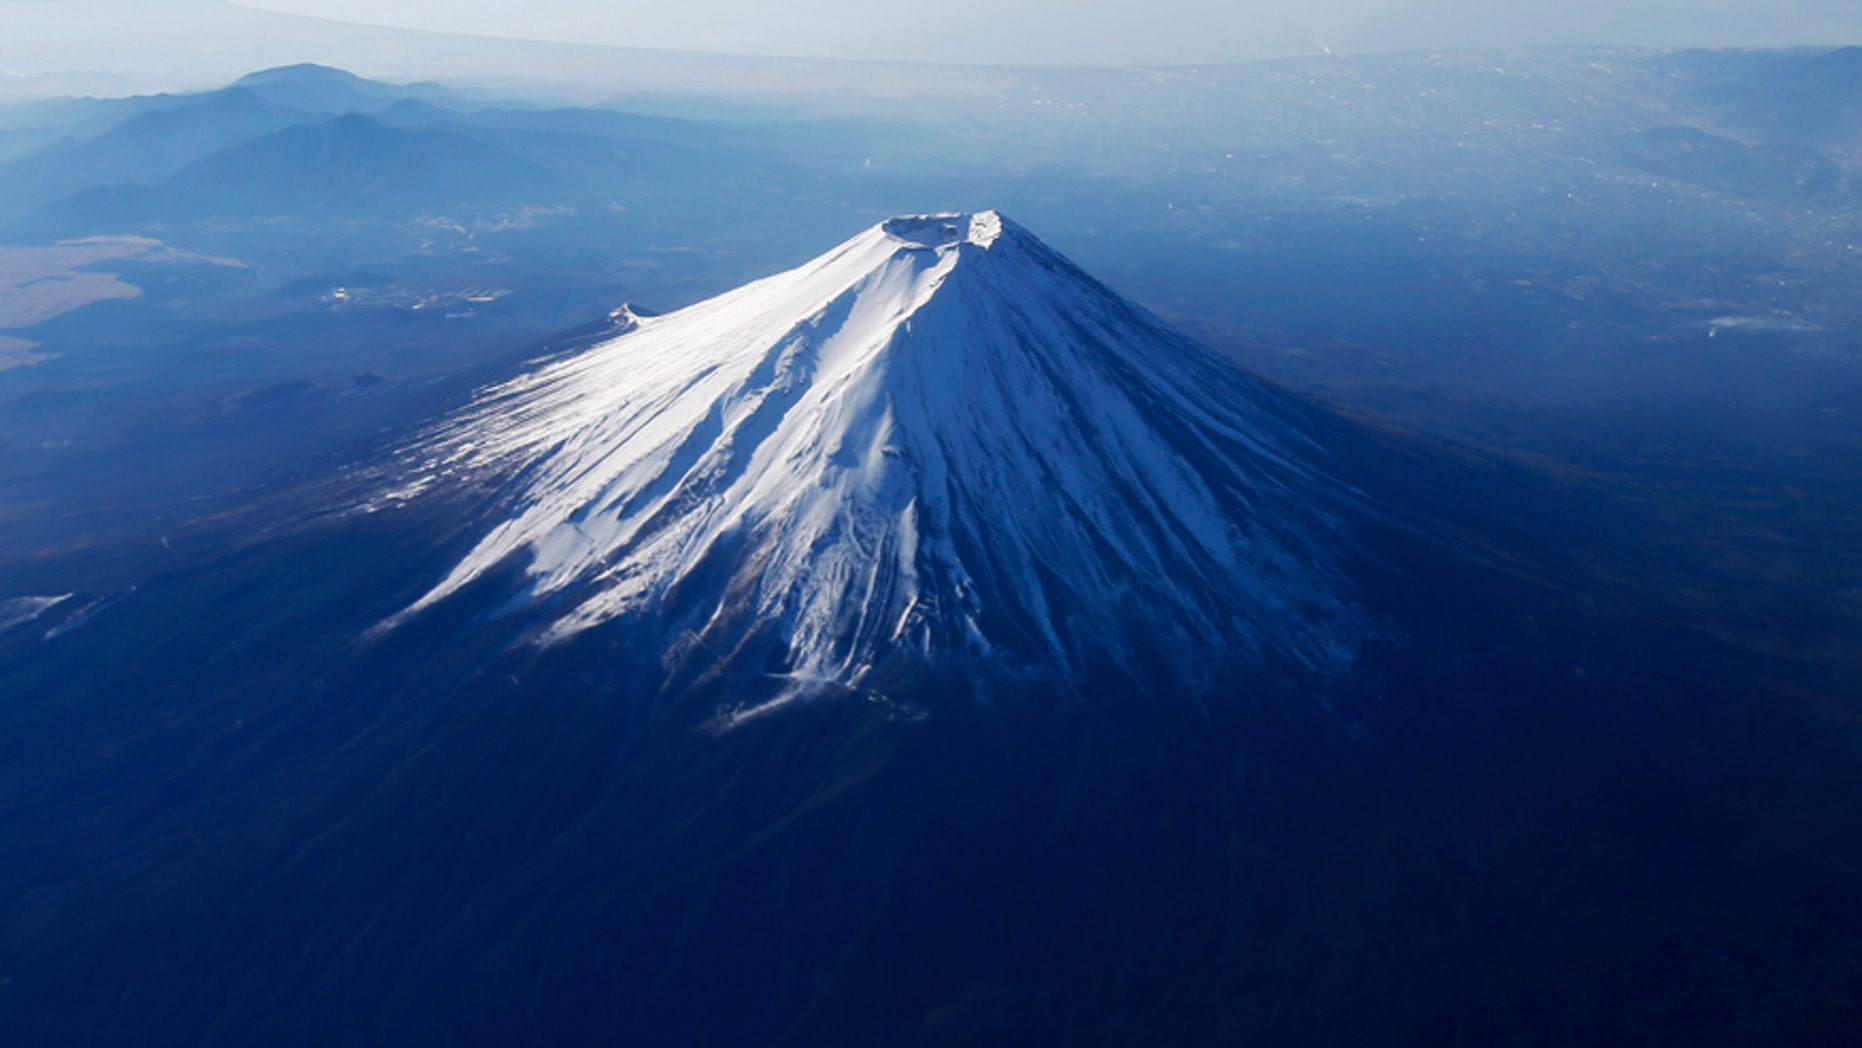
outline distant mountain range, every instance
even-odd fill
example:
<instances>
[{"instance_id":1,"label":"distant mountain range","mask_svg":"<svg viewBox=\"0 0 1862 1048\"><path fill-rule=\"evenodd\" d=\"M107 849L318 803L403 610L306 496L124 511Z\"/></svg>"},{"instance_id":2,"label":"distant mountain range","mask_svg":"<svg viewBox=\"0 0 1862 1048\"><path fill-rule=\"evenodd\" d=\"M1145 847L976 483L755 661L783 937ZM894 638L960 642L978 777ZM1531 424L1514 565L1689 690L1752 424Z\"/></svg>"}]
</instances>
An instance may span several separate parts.
<instances>
[{"instance_id":1,"label":"distant mountain range","mask_svg":"<svg viewBox=\"0 0 1862 1048\"><path fill-rule=\"evenodd\" d=\"M323 220L402 218L472 206L552 204L566 196L564 184L539 166L470 138L441 131L391 128L354 113L322 122L298 124L239 143L188 165L143 193L124 193L116 187L99 188L60 202L54 211L75 224L90 218L97 230L201 219L225 221L311 215Z\"/></svg>"},{"instance_id":2,"label":"distant mountain range","mask_svg":"<svg viewBox=\"0 0 1862 1048\"><path fill-rule=\"evenodd\" d=\"M131 116L98 136L47 149L8 164L1 178L18 193L11 202L13 208L88 188L133 183L156 184L208 156L312 118L310 111L280 106L242 88L230 88L174 108L153 109Z\"/></svg>"},{"instance_id":3,"label":"distant mountain range","mask_svg":"<svg viewBox=\"0 0 1862 1048\"><path fill-rule=\"evenodd\" d=\"M369 80L339 69L313 64L297 64L258 71L242 77L233 83L230 89L250 92L278 106L325 114L372 113L402 100L413 99L462 104L462 95L436 83L390 84Z\"/></svg>"},{"instance_id":4,"label":"distant mountain range","mask_svg":"<svg viewBox=\"0 0 1862 1048\"><path fill-rule=\"evenodd\" d=\"M1721 52L1685 51L1664 56L1654 62L1658 67L1673 70L1687 97L1742 132L1759 135L1768 142L1853 148L1862 132L1862 46L1825 50Z\"/></svg>"},{"instance_id":5,"label":"distant mountain range","mask_svg":"<svg viewBox=\"0 0 1862 1048\"><path fill-rule=\"evenodd\" d=\"M454 95L430 85L391 86L318 66L294 66L253 74L224 89L202 95L96 104L115 116L101 133L78 133L0 165L0 218L10 216L40 236L74 235L194 222L289 216L308 219L404 221L446 208L547 206L588 199L618 180L714 179L721 157L693 153L746 136L686 122L583 110L487 110L466 108Z\"/></svg>"},{"instance_id":6,"label":"distant mountain range","mask_svg":"<svg viewBox=\"0 0 1862 1048\"><path fill-rule=\"evenodd\" d=\"M0 227L32 240L238 221L259 214L331 221L409 222L444 207L573 207L586 219L635 203L683 222L710 207L757 208L763 197L848 209L891 210L932 184L961 198L989 180L993 196L1018 192L1009 173L1042 163L1060 174L1089 159L1099 177L1135 179L1140 191L1173 195L1176 180L1208 178L1242 155L1288 163L1306 147L1277 139L1304 124L1277 112L1294 101L1267 67L1221 68L1174 78L1147 92L1083 71L970 114L954 103L911 124L843 121L735 123L667 119L593 108L555 109L491 103L433 84L390 85L311 64L252 73L224 90L197 95L46 103L18 136L62 135L0 164ZM1734 199L1853 201L1846 165L1862 154L1862 103L1844 77L1851 51L1832 52L1619 54L1584 68L1581 53L1543 53L1491 87L1495 116L1482 122L1461 111L1480 94L1454 63L1426 70L1393 58L1369 56L1317 69L1314 78L1376 85L1373 108L1310 116L1365 147L1393 125L1369 119L1374 108L1403 124L1434 121L1447 141L1465 124L1494 140L1439 156L1418 153L1348 193L1364 199L1465 196L1453 171L1505 184L1509 168L1531 156L1542 171L1566 167L1571 179L1603 178L1599 192L1622 192L1616 172L1653 175ZM1580 92L1587 76L1614 99L1610 107L1580 106L1542 135L1524 123L1542 90ZM418 138L372 131L353 121L318 132L279 133L358 114L396 132L434 132L457 137ZM1432 82L1442 105L1411 118L1401 84ZM1037 103L1095 117L1023 129ZM1157 147L1111 150L1092 138L1096 128ZM1229 217L1194 235L1218 242ZM311 190L309 171L332 180L328 194ZM1320 167L1297 178L1323 185L1334 178ZM1040 215L1038 195L1017 204ZM226 170L249 167L229 187ZM402 163L417 154L430 154L432 163ZM1265 119L1236 124L1250 110Z\"/></svg>"}]
</instances>

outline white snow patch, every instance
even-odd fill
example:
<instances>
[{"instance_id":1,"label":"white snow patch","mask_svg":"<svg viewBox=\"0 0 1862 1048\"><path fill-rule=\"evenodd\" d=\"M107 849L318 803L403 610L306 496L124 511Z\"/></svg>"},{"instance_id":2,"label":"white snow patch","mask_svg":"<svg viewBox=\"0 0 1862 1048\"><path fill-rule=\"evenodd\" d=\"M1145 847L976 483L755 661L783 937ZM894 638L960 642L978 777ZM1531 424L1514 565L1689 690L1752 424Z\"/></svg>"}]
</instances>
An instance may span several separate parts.
<instances>
[{"instance_id":1,"label":"white snow patch","mask_svg":"<svg viewBox=\"0 0 1862 1048\"><path fill-rule=\"evenodd\" d=\"M71 598L72 594L51 596L30 596L0 600L0 633L30 622Z\"/></svg>"},{"instance_id":2,"label":"white snow patch","mask_svg":"<svg viewBox=\"0 0 1862 1048\"><path fill-rule=\"evenodd\" d=\"M1003 232L1003 218L995 210L970 214L952 212L898 217L882 223L879 228L894 241L908 247L930 249L948 247L962 242L985 248L991 247Z\"/></svg>"},{"instance_id":3,"label":"white snow patch","mask_svg":"<svg viewBox=\"0 0 1862 1048\"><path fill-rule=\"evenodd\" d=\"M62 622L49 629L44 635L43 640L50 641L74 632L89 624L96 616L134 593L137 588L132 586L126 590L94 600L84 605Z\"/></svg>"}]
</instances>

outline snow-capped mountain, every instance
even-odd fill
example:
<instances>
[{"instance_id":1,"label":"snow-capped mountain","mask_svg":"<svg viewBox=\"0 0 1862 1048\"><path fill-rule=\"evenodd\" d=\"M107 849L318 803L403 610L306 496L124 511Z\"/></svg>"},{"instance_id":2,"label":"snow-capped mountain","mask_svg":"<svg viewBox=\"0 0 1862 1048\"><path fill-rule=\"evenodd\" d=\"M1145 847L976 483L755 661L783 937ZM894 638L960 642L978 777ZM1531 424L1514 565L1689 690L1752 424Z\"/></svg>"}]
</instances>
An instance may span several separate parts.
<instances>
[{"instance_id":1,"label":"snow-capped mountain","mask_svg":"<svg viewBox=\"0 0 1862 1048\"><path fill-rule=\"evenodd\" d=\"M387 505L468 487L494 493L493 521L479 543L428 594L383 625L390 630L495 570L520 562L528 577L516 606L540 619L532 638L547 645L616 619L656 624L676 665L692 657L797 681L861 688L887 667L957 664L981 678L1077 684L1104 672L1196 690L1228 668L1344 670L1374 627L1358 605L1342 562L1351 548L1344 521L1356 502L1282 396L1169 329L995 212L901 217L879 224L805 265L665 316L631 318L620 335L495 387L415 441Z\"/></svg>"},{"instance_id":2,"label":"snow-capped mountain","mask_svg":"<svg viewBox=\"0 0 1862 1048\"><path fill-rule=\"evenodd\" d=\"M355 469L264 492L237 513L32 565L0 601L0 1045L40 1048L416 1045L1484 1044L1568 1039L1575 1020L1600 1042L1839 1044L1862 926L1862 737L1835 716L1854 707L1854 674L1686 631L1670 611L1671 561L1626 571L1587 536L1618 526L1621 505L1326 413L1238 372L1109 292L1014 226L989 213L892 220L806 266L677 313L566 334L556 354ZM1701 986L1732 987L1742 1004L1683 1020Z\"/></svg>"}]
</instances>

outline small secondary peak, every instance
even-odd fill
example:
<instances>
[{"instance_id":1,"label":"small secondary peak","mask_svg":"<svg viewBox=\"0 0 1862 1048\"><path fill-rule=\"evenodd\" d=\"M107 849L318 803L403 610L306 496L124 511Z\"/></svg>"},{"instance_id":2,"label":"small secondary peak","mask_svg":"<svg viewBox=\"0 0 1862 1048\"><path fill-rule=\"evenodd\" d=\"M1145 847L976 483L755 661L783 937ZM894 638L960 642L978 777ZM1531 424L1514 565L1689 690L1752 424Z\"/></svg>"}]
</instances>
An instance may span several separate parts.
<instances>
[{"instance_id":1,"label":"small secondary peak","mask_svg":"<svg viewBox=\"0 0 1862 1048\"><path fill-rule=\"evenodd\" d=\"M881 228L888 236L908 247L934 249L967 242L985 248L991 247L1003 233L1006 221L997 211L987 210L974 213L953 212L918 215L899 216L882 223Z\"/></svg>"}]
</instances>

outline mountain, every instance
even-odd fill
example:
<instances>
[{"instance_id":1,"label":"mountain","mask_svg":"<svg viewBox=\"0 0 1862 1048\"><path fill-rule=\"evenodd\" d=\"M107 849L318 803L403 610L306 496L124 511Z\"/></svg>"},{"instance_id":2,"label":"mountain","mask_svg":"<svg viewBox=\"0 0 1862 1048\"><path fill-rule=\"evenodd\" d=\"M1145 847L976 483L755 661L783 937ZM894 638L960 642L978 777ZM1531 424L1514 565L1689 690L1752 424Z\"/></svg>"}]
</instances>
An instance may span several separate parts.
<instances>
[{"instance_id":1,"label":"mountain","mask_svg":"<svg viewBox=\"0 0 1862 1048\"><path fill-rule=\"evenodd\" d=\"M1770 144L1806 143L1855 149L1862 130L1862 47L1852 46L1834 49L1812 49L1715 51L1685 50L1651 57L1649 64L1669 76L1680 90L1682 98L1713 114L1718 121Z\"/></svg>"},{"instance_id":2,"label":"mountain","mask_svg":"<svg viewBox=\"0 0 1862 1048\"><path fill-rule=\"evenodd\" d=\"M66 98L45 100L8 114L10 121L41 132L47 141L30 160L30 166L52 173L82 176L102 160L135 159L135 153L146 151L158 159L193 152L189 160L296 122L357 112L373 115L402 102L439 103L457 99L456 94L434 84L394 85L365 79L331 67L306 64L256 71L221 89L199 93L146 95L123 98ZM155 177L134 167L113 180L150 183ZM199 142L218 142L210 148L200 148ZM165 174L183 165L173 161ZM66 184L65 193L83 185Z\"/></svg>"},{"instance_id":3,"label":"mountain","mask_svg":"<svg viewBox=\"0 0 1862 1048\"><path fill-rule=\"evenodd\" d=\"M176 108L154 109L136 114L95 137L48 146L0 167L0 184L7 187L9 204L16 210L89 188L134 183L150 186L217 152L311 119L310 112L280 106L246 90L234 88L211 93Z\"/></svg>"},{"instance_id":4,"label":"mountain","mask_svg":"<svg viewBox=\"0 0 1862 1048\"><path fill-rule=\"evenodd\" d=\"M384 211L401 213L473 203L547 202L560 188L549 173L521 159L464 137L443 132L393 129L356 113L325 122L298 126L240 144L184 170L163 186L175 211L242 216L313 214L363 217Z\"/></svg>"},{"instance_id":5,"label":"mountain","mask_svg":"<svg viewBox=\"0 0 1862 1048\"><path fill-rule=\"evenodd\" d=\"M462 206L554 204L566 190L561 180L543 168L474 139L444 131L389 128L359 113L330 120L297 124L237 144L196 161L155 186L99 187L53 202L28 221L35 227L116 231L148 223L286 217L317 221L336 219L403 219Z\"/></svg>"},{"instance_id":6,"label":"mountain","mask_svg":"<svg viewBox=\"0 0 1862 1048\"><path fill-rule=\"evenodd\" d=\"M998 214L894 218L794 270L660 317L632 310L545 351L365 462L194 520L178 509L137 540L0 561L0 1043L25 1046L423 1044L1844 1044L1858 1022L1854 944L1862 939L1862 783L1854 728L1821 700L1840 684L1681 628L1640 601L1662 578L1595 562L1584 536L1624 524L1576 495L1512 468L1351 421L1252 378L1172 332Z\"/></svg>"},{"instance_id":7,"label":"mountain","mask_svg":"<svg viewBox=\"0 0 1862 1048\"><path fill-rule=\"evenodd\" d=\"M493 491L510 514L395 623L462 590L515 558L531 578L520 600L549 609L537 636L546 645L612 621L651 620L656 635L716 672L723 657L793 683L784 695L825 685L857 689L955 664L998 682L1160 678L1171 691L1204 691L1235 665L1344 672L1374 627L1358 603L1343 564L1350 542L1342 516L1363 511L1276 393L1178 336L994 212L893 218L799 268L667 316L639 319L625 335L497 387L408 448L413 478L389 499L471 483Z\"/></svg>"},{"instance_id":8,"label":"mountain","mask_svg":"<svg viewBox=\"0 0 1862 1048\"><path fill-rule=\"evenodd\" d=\"M371 114L405 98L431 102L443 101L453 97L453 92L433 83L397 85L362 78L341 69L310 63L303 63L257 71L243 76L232 85L232 90L244 90L280 106L327 114L358 112Z\"/></svg>"}]
</instances>

